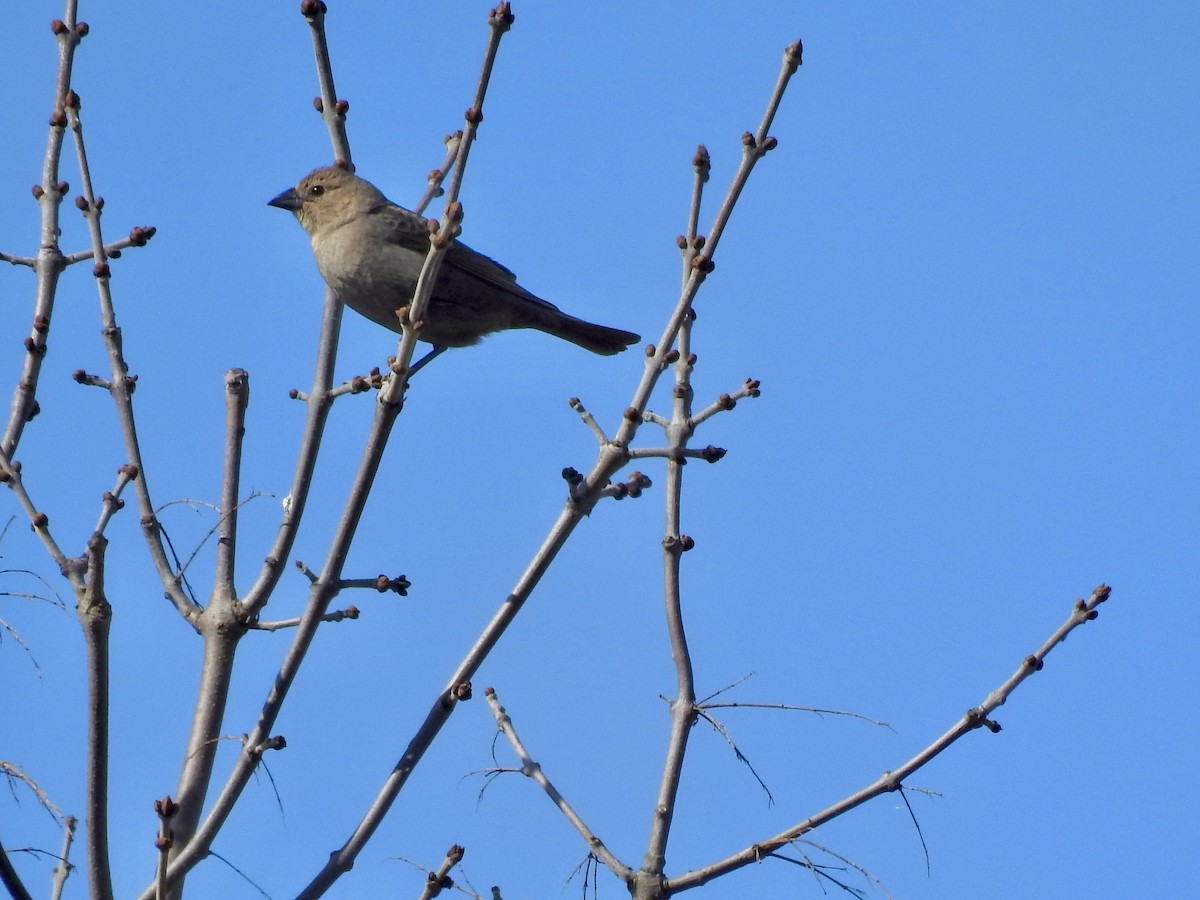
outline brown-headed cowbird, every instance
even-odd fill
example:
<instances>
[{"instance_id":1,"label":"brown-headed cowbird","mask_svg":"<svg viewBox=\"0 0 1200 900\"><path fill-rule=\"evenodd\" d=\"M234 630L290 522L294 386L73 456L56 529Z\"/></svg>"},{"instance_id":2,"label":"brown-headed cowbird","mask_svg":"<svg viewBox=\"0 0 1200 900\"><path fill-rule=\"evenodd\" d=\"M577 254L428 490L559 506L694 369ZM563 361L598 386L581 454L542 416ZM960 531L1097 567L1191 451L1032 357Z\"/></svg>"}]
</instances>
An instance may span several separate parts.
<instances>
[{"instance_id":1,"label":"brown-headed cowbird","mask_svg":"<svg viewBox=\"0 0 1200 900\"><path fill-rule=\"evenodd\" d=\"M430 234L422 217L389 201L375 186L342 168L328 167L315 170L296 185L269 201L269 205L292 211L310 237L317 265L328 286L343 303L369 319L399 333L401 329L396 310L409 303L430 244ZM639 339L637 334L590 323L566 314L518 285L511 270L455 241L446 252L428 307L428 323L420 337L433 345L433 356L445 349L472 345L486 334L507 329L533 328L569 341L598 354L613 355Z\"/></svg>"}]
</instances>

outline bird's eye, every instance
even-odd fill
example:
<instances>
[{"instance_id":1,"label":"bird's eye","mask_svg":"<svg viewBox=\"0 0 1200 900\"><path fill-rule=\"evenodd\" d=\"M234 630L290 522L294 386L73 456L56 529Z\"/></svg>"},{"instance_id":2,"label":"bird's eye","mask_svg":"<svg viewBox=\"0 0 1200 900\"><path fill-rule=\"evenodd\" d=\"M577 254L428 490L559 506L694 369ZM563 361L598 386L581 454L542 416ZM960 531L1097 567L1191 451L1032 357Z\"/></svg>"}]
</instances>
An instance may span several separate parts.
<instances>
[{"instance_id":1,"label":"bird's eye","mask_svg":"<svg viewBox=\"0 0 1200 900\"><path fill-rule=\"evenodd\" d=\"M311 186L310 191L310 195L314 197L318 196L324 193L325 187L319 184Z\"/></svg>"}]
</instances>

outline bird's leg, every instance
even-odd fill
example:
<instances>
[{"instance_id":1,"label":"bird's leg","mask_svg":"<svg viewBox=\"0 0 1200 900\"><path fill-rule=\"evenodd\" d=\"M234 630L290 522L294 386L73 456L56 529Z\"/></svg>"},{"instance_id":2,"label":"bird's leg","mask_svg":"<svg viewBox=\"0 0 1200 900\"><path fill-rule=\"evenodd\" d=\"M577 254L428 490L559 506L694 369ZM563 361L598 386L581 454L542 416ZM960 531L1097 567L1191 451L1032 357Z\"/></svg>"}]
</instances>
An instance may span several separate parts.
<instances>
[{"instance_id":1,"label":"bird's leg","mask_svg":"<svg viewBox=\"0 0 1200 900\"><path fill-rule=\"evenodd\" d=\"M418 371L447 349L445 346L435 346L429 352L409 368L408 376L410 378Z\"/></svg>"}]
</instances>

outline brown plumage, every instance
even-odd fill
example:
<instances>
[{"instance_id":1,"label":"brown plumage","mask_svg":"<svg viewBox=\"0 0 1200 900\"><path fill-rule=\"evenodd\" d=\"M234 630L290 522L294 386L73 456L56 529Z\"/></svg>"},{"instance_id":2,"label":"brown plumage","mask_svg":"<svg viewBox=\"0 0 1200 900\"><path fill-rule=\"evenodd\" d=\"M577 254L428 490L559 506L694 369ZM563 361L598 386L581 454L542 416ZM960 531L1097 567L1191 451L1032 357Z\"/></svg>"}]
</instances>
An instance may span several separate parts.
<instances>
[{"instance_id":1,"label":"brown plumage","mask_svg":"<svg viewBox=\"0 0 1200 900\"><path fill-rule=\"evenodd\" d=\"M396 310L409 303L431 241L424 219L388 200L375 186L343 169L328 167L315 170L294 187L269 201L270 205L291 211L309 235L317 265L328 286L343 303L369 319L394 331L401 331ZM590 323L569 315L519 286L512 271L456 241L447 251L429 303L428 324L420 338L432 344L435 350L472 345L488 333L517 328L535 328L602 355L616 354L640 338L634 333Z\"/></svg>"}]
</instances>

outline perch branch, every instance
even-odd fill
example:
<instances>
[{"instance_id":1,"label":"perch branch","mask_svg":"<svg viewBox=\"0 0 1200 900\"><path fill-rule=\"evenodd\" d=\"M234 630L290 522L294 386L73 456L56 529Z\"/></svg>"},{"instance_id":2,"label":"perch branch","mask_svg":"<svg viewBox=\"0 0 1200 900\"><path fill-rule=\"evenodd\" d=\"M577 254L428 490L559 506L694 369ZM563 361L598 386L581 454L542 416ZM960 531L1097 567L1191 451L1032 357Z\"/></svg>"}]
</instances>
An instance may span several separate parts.
<instances>
[{"instance_id":1,"label":"perch branch","mask_svg":"<svg viewBox=\"0 0 1200 900\"><path fill-rule=\"evenodd\" d=\"M314 106L321 115L329 132L334 151L336 163L354 172L346 129L346 115L350 106L347 101L337 99L324 23L327 8L322 0L302 0L301 11L310 26L320 92L320 96L314 100Z\"/></svg>"}]
</instances>

